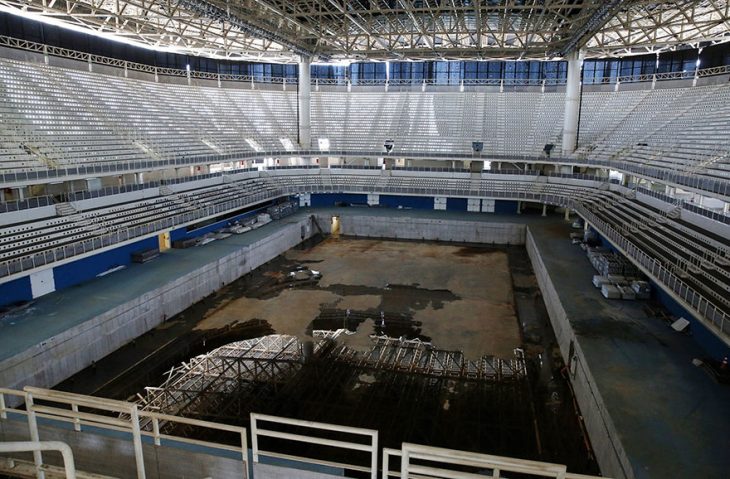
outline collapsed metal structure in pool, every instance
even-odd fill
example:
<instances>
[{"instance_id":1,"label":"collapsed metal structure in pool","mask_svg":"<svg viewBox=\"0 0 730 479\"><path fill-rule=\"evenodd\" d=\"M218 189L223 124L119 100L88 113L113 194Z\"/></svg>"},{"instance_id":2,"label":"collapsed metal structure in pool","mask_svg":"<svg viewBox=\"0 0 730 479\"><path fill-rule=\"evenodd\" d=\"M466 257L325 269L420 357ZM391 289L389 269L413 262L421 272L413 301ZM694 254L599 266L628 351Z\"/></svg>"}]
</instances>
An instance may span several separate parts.
<instances>
[{"instance_id":1,"label":"collapsed metal structure in pool","mask_svg":"<svg viewBox=\"0 0 730 479\"><path fill-rule=\"evenodd\" d=\"M271 392L293 380L310 356L327 361L335 365L348 365L358 371L389 371L437 378L497 383L521 381L527 377L526 362L522 350L516 349L514 358L507 359L485 356L476 361L467 360L461 351L442 350L424 341L371 335L372 345L368 350L358 350L338 343L337 339L345 330L333 331L317 330L313 332L312 351L308 354L306 342L294 336L277 334L231 343L194 358L170 370L163 384L157 387L147 387L139 399L140 409L192 417L227 419L240 416L242 405L237 403L264 391ZM367 383L368 378L359 378Z\"/></svg>"}]
</instances>

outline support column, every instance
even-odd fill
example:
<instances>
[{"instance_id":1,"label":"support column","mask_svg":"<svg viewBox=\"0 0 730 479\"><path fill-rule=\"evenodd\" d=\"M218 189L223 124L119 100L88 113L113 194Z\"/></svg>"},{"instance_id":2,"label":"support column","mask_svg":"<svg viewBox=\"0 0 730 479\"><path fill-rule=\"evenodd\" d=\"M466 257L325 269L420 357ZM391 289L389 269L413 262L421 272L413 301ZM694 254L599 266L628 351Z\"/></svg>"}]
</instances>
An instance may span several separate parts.
<instances>
[{"instance_id":1,"label":"support column","mask_svg":"<svg viewBox=\"0 0 730 479\"><path fill-rule=\"evenodd\" d=\"M306 56L301 56L299 64L298 91L298 119L299 141L300 147L307 149L311 149L311 132L310 109L311 83L310 85L310 70L311 58Z\"/></svg>"},{"instance_id":2,"label":"support column","mask_svg":"<svg viewBox=\"0 0 730 479\"><path fill-rule=\"evenodd\" d=\"M521 214L522 204L522 202L518 200L517 205L517 210L516 212L517 214Z\"/></svg>"},{"instance_id":3,"label":"support column","mask_svg":"<svg viewBox=\"0 0 730 479\"><path fill-rule=\"evenodd\" d=\"M577 140L581 90L581 55L576 50L567 56L568 64L564 114L564 121L562 141L562 152L563 156L567 156L573 152L577 145Z\"/></svg>"},{"instance_id":4,"label":"support column","mask_svg":"<svg viewBox=\"0 0 730 479\"><path fill-rule=\"evenodd\" d=\"M567 207L566 206L564 213L564 219L565 221L569 221L570 219L570 209Z\"/></svg>"},{"instance_id":5,"label":"support column","mask_svg":"<svg viewBox=\"0 0 730 479\"><path fill-rule=\"evenodd\" d=\"M543 204L542 207L542 215L543 217L547 216L547 213L546 204Z\"/></svg>"}]
</instances>

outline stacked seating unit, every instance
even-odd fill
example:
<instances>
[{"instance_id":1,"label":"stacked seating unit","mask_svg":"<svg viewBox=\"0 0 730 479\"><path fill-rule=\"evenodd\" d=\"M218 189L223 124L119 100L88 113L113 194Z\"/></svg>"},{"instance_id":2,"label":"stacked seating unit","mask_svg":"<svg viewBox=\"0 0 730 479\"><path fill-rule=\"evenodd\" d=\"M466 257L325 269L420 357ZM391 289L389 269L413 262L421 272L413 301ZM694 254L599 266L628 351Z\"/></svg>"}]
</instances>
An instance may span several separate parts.
<instances>
[{"instance_id":1,"label":"stacked seating unit","mask_svg":"<svg viewBox=\"0 0 730 479\"><path fill-rule=\"evenodd\" d=\"M394 140L394 152L472 153L472 141L483 141L485 154L506 155L538 154L548 142L559 145L562 125L564 94L528 92L508 93L470 91L462 92L321 92L312 94L312 138L328 138L333 150L382 151L385 140Z\"/></svg>"},{"instance_id":2,"label":"stacked seating unit","mask_svg":"<svg viewBox=\"0 0 730 479\"><path fill-rule=\"evenodd\" d=\"M229 89L155 83L10 60L0 59L0 172L27 171L130 161L151 161L194 156L256 151L248 140L253 140L262 150L283 150L281 138L296 142L296 95L292 92Z\"/></svg>"},{"instance_id":3,"label":"stacked seating unit","mask_svg":"<svg viewBox=\"0 0 730 479\"><path fill-rule=\"evenodd\" d=\"M730 181L730 85L720 84L685 88L671 88L650 90L584 93L581 117L579 147L574 155L588 159L616 162L626 162L721 180Z\"/></svg>"}]
</instances>

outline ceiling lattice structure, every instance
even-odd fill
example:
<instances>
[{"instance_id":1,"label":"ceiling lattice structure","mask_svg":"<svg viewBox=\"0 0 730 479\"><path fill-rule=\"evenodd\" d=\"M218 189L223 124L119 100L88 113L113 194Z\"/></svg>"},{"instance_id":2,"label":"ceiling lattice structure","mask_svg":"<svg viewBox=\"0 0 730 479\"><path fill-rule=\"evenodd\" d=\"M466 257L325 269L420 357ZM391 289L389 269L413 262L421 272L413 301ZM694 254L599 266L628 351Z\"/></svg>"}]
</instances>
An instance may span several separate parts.
<instances>
[{"instance_id":1,"label":"ceiling lattice structure","mask_svg":"<svg viewBox=\"0 0 730 479\"><path fill-rule=\"evenodd\" d=\"M680 46L730 41L730 2L723 0L648 1L516 0L209 0L0 0L0 9L92 31L149 47L205 56L268 61L296 61L301 53L322 60L363 60L534 58L559 57L582 47L587 57L621 55L659 51Z\"/></svg>"}]
</instances>

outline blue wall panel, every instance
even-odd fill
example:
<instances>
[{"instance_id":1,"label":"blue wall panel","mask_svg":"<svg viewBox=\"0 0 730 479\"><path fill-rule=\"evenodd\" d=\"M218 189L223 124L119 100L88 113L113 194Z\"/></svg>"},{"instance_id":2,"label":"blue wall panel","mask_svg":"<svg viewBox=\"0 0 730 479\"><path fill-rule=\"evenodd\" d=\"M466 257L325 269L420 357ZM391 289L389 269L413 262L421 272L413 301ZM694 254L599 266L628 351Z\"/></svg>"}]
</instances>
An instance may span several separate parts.
<instances>
[{"instance_id":1,"label":"blue wall panel","mask_svg":"<svg viewBox=\"0 0 730 479\"><path fill-rule=\"evenodd\" d=\"M467 206L468 200L465 198L447 198L447 210L454 211L467 211Z\"/></svg>"},{"instance_id":2,"label":"blue wall panel","mask_svg":"<svg viewBox=\"0 0 730 479\"><path fill-rule=\"evenodd\" d=\"M5 306L25 301L28 301L32 299L32 292L30 278L27 276L0 285L0 306Z\"/></svg>"},{"instance_id":3,"label":"blue wall panel","mask_svg":"<svg viewBox=\"0 0 730 479\"><path fill-rule=\"evenodd\" d=\"M99 274L117 266L128 265L131 263L131 253L138 251L158 247L158 239L157 236L123 246L66 264L53 268L56 290L59 290L70 287L93 278Z\"/></svg>"},{"instance_id":4,"label":"blue wall panel","mask_svg":"<svg viewBox=\"0 0 730 479\"><path fill-rule=\"evenodd\" d=\"M335 193L331 194L328 193L324 194L311 194L311 207L332 207L339 203L355 204L360 205L367 205L367 194L355 194Z\"/></svg>"},{"instance_id":5,"label":"blue wall panel","mask_svg":"<svg viewBox=\"0 0 730 479\"><path fill-rule=\"evenodd\" d=\"M426 196L425 197L419 196L402 196L380 195L380 205L382 206L396 208L400 207L404 208L433 210L434 206L434 198Z\"/></svg>"},{"instance_id":6,"label":"blue wall panel","mask_svg":"<svg viewBox=\"0 0 730 479\"><path fill-rule=\"evenodd\" d=\"M179 240L185 238L187 234L187 230L186 227L181 227L183 228L178 228L170 231L170 238L171 242Z\"/></svg>"},{"instance_id":7,"label":"blue wall panel","mask_svg":"<svg viewBox=\"0 0 730 479\"><path fill-rule=\"evenodd\" d=\"M653 296L666 307L669 312L674 316L679 317L683 317L689 321L692 337L704 351L717 360L719 360L726 356L730 355L730 348L703 324L666 292L652 282Z\"/></svg>"},{"instance_id":8,"label":"blue wall panel","mask_svg":"<svg viewBox=\"0 0 730 479\"><path fill-rule=\"evenodd\" d=\"M724 356L730 354L730 349L713 333L691 313L683 307L666 292L659 287L655 282L651 281L652 287L652 296L660 303L674 316L678 318L683 317L689 321L693 338L704 351L715 358L720 359ZM602 245L619 255L621 254L610 242L597 232L596 233Z\"/></svg>"},{"instance_id":9,"label":"blue wall panel","mask_svg":"<svg viewBox=\"0 0 730 479\"><path fill-rule=\"evenodd\" d=\"M517 210L517 201L509 200L495 200L495 209L494 214L506 214L511 215L516 214Z\"/></svg>"}]
</instances>

